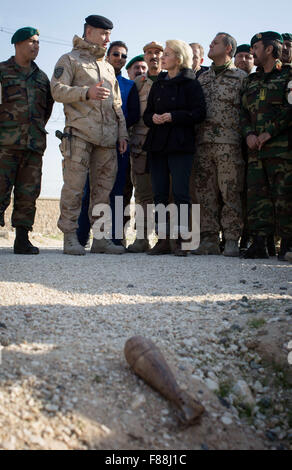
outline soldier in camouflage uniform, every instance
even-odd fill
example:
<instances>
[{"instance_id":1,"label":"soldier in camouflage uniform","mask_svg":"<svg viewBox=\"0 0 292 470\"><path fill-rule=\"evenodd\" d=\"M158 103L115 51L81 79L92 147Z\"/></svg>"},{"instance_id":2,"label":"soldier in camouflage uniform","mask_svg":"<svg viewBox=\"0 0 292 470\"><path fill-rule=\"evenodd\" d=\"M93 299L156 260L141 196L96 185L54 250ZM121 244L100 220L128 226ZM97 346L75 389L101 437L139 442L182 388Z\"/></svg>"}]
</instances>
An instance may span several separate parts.
<instances>
[{"instance_id":1,"label":"soldier in camouflage uniform","mask_svg":"<svg viewBox=\"0 0 292 470\"><path fill-rule=\"evenodd\" d=\"M236 68L231 61L236 49L236 40L226 33L218 33L210 46L209 57L214 61L209 71L198 77L206 99L207 109L207 119L197 127L197 151L195 159L195 189L197 200L201 208L201 245L192 254L220 254L219 243L219 232L222 226L226 242L224 256L239 256L238 240L241 234L242 224L242 212L241 193L243 189L244 169L244 163L241 152L240 115L240 92L246 73ZM221 197L223 202L223 207L220 199Z\"/></svg>"},{"instance_id":2,"label":"soldier in camouflage uniform","mask_svg":"<svg viewBox=\"0 0 292 470\"><path fill-rule=\"evenodd\" d=\"M63 173L64 183L61 196L61 214L57 225L64 234L64 253L71 255L85 255L85 249L78 241L76 231L82 203L82 197L88 171L91 191L89 215L94 237L91 249L92 253L120 254L124 251L112 243L109 227L111 227L111 218L106 213L104 219L104 231L100 240L99 227L96 233L94 223L99 219L99 215L94 215L94 207L100 204L109 204L109 197L115 182L117 171L117 157L116 146L118 141L120 154L126 153L128 136L125 120L122 109L122 101L118 82L116 78L114 68L108 62L104 61L107 46L113 25L111 21L99 15L90 15L86 20L84 38L75 36L73 40L73 50L69 53L63 55L57 63L51 82L52 94L56 101L64 103L64 110L66 117L66 124L64 136L60 147L64 160L64 169Z\"/></svg>"},{"instance_id":3,"label":"soldier in camouflage uniform","mask_svg":"<svg viewBox=\"0 0 292 470\"><path fill-rule=\"evenodd\" d=\"M155 41L148 44L144 47L144 57L148 67L148 71L146 75L139 76L135 81L138 90L140 101L140 109L141 117L138 123L133 126L131 133L130 143L131 155L131 172L132 182L135 189L135 202L143 208L144 214L144 220L140 220L140 218L136 216L136 227L138 231L141 225L144 227L144 239L136 239L134 243L127 248L128 252L138 253L148 251L150 247L147 238L147 204L153 204L153 194L150 174L147 168L147 153L142 149L149 129L144 125L143 117L151 87L161 71L161 59L163 51L163 46Z\"/></svg>"},{"instance_id":4,"label":"soldier in camouflage uniform","mask_svg":"<svg viewBox=\"0 0 292 470\"><path fill-rule=\"evenodd\" d=\"M28 238L28 231L31 231L34 223L36 208L36 200L40 194L42 167L42 156L46 147L46 133L45 126L52 112L53 101L50 91L50 83L45 73L40 70L34 61L39 51L39 32L35 28L27 27L16 31L10 42L15 45L15 56L4 62L0 63L0 120L1 124L0 137L0 225L4 227L4 213L10 202L11 192L14 186L14 205L12 215L12 226L16 228L16 236L14 247L14 254L38 254L39 250L31 244Z\"/></svg>"},{"instance_id":5,"label":"soldier in camouflage uniform","mask_svg":"<svg viewBox=\"0 0 292 470\"><path fill-rule=\"evenodd\" d=\"M283 38L279 33L269 31L255 35L252 39L251 44L256 66L258 66L258 71L247 78L244 85L242 100L242 114L241 118L243 135L248 145L248 163L247 184L248 188L247 205L249 231L253 237L253 242L245 254L245 258L268 258L266 243L266 237L276 229L276 234L282 238L279 258L284 259L285 253L292 248L292 104L291 90L292 86L292 68L290 64L282 65L281 61Z\"/></svg>"}]
</instances>

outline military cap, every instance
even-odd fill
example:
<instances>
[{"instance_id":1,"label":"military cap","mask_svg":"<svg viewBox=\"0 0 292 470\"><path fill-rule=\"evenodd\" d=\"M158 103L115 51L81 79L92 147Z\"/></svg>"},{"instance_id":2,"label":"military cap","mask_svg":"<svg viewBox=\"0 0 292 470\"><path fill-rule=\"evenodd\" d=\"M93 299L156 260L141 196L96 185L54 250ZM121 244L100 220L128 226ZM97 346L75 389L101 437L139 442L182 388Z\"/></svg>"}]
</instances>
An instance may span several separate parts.
<instances>
[{"instance_id":1,"label":"military cap","mask_svg":"<svg viewBox=\"0 0 292 470\"><path fill-rule=\"evenodd\" d=\"M108 19L102 16L98 15L89 15L85 20L86 24L87 24L93 27L98 28L109 30L113 29L113 23Z\"/></svg>"},{"instance_id":2,"label":"military cap","mask_svg":"<svg viewBox=\"0 0 292 470\"><path fill-rule=\"evenodd\" d=\"M236 50L235 57L236 55L237 54L241 52L250 53L251 53L250 51L251 47L250 44L241 44L243 45L239 45Z\"/></svg>"},{"instance_id":3,"label":"military cap","mask_svg":"<svg viewBox=\"0 0 292 470\"><path fill-rule=\"evenodd\" d=\"M282 33L282 36L284 41L288 41L292 42L292 34L290 33Z\"/></svg>"},{"instance_id":4,"label":"military cap","mask_svg":"<svg viewBox=\"0 0 292 470\"><path fill-rule=\"evenodd\" d=\"M155 41L153 41L149 43L144 46L143 50L145 53L147 49L152 48L156 48L162 51L163 53L164 49L163 45Z\"/></svg>"},{"instance_id":5,"label":"military cap","mask_svg":"<svg viewBox=\"0 0 292 470\"><path fill-rule=\"evenodd\" d=\"M255 35L253 37L251 41L251 47L257 42L261 40L276 40L283 44L283 38L281 34L276 32L270 31L266 31L268 32L262 32Z\"/></svg>"},{"instance_id":6,"label":"military cap","mask_svg":"<svg viewBox=\"0 0 292 470\"><path fill-rule=\"evenodd\" d=\"M144 55L139 55L137 56L136 56L130 60L126 66L126 70L127 70L136 62L144 61L145 59L144 60Z\"/></svg>"},{"instance_id":7,"label":"military cap","mask_svg":"<svg viewBox=\"0 0 292 470\"><path fill-rule=\"evenodd\" d=\"M38 30L32 27L23 27L25 28L18 29L14 34L11 39L11 44L15 44L19 42L25 41L25 40L30 38L35 35L37 35L39 36L40 34Z\"/></svg>"}]
</instances>

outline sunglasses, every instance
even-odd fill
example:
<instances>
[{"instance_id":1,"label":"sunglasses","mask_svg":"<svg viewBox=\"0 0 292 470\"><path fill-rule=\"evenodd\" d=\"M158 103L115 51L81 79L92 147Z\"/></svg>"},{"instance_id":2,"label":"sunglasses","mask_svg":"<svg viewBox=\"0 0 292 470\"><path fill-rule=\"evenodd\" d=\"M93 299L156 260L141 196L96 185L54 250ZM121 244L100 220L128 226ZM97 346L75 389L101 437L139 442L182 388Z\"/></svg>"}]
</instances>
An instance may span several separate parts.
<instances>
[{"instance_id":1,"label":"sunglasses","mask_svg":"<svg viewBox=\"0 0 292 470\"><path fill-rule=\"evenodd\" d=\"M113 52L112 55L115 57L121 57L123 59L127 59L127 55L125 54L121 54L117 52Z\"/></svg>"}]
</instances>

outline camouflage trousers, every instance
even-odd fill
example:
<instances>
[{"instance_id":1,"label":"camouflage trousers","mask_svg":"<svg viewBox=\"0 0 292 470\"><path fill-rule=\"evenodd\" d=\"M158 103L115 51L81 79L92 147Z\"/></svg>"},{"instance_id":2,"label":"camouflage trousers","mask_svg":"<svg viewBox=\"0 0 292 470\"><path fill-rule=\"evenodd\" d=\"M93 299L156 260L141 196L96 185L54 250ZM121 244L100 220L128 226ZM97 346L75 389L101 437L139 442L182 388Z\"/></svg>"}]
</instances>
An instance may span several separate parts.
<instances>
[{"instance_id":1,"label":"camouflage trousers","mask_svg":"<svg viewBox=\"0 0 292 470\"><path fill-rule=\"evenodd\" d=\"M14 150L2 147L0 150L0 225L4 227L4 214L6 209L10 203L12 189L14 186L14 203L11 222L13 227L23 227L31 231L34 223L36 208L36 201L40 193L41 186L42 166L42 155L38 153L27 150Z\"/></svg>"},{"instance_id":2,"label":"camouflage trousers","mask_svg":"<svg viewBox=\"0 0 292 470\"><path fill-rule=\"evenodd\" d=\"M194 179L195 193L201 212L201 233L218 234L222 228L226 240L234 240L239 238L241 234L243 224L242 217L242 203L241 194L243 190L244 172L244 163L240 145L228 144L213 144L206 143L198 145L196 153Z\"/></svg>"},{"instance_id":3,"label":"camouflage trousers","mask_svg":"<svg viewBox=\"0 0 292 470\"><path fill-rule=\"evenodd\" d=\"M249 158L247 177L247 205L248 227L249 232L253 235L257 234L265 236L275 233L281 237L288 238L292 238L292 161L279 158L270 158L259 160L254 157Z\"/></svg>"},{"instance_id":4,"label":"camouflage trousers","mask_svg":"<svg viewBox=\"0 0 292 470\"><path fill-rule=\"evenodd\" d=\"M105 148L91 144L74 135L70 138L63 138L60 149L64 158L63 165L63 174L64 184L62 189L60 205L61 214L58 222L58 226L61 231L65 233L74 232L78 226L78 220L81 210L83 192L88 173L89 173L90 191L89 220L90 219L91 226L97 218L92 216L92 211L95 206L99 204L109 204L109 197L115 182L117 171L117 155L116 148Z\"/></svg>"}]
</instances>

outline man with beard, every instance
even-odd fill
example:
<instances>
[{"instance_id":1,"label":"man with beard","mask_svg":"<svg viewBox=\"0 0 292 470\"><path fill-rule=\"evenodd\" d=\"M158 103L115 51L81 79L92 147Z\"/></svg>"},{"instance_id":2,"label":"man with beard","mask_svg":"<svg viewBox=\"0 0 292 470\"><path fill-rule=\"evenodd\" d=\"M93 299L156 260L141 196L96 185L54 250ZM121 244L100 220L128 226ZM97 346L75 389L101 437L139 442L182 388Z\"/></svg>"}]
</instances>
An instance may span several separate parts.
<instances>
[{"instance_id":1,"label":"man with beard","mask_svg":"<svg viewBox=\"0 0 292 470\"><path fill-rule=\"evenodd\" d=\"M136 217L136 228L139 234L144 229L144 238L137 239L128 248L128 252L139 253L148 251L150 247L147 236L147 204L153 204L153 196L150 173L147 168L147 153L142 149L148 132L148 129L143 120L143 115L147 105L147 101L153 82L156 81L158 76L161 71L161 60L163 52L163 46L159 43L153 41L144 47L144 58L148 67L148 71L146 75L142 75L136 78L135 82L139 93L140 103L140 119L138 123L133 126L130 140L131 156L132 181L135 189L135 202L142 207L144 216Z\"/></svg>"},{"instance_id":2,"label":"man with beard","mask_svg":"<svg viewBox=\"0 0 292 470\"><path fill-rule=\"evenodd\" d=\"M130 80L134 80L139 76L147 73L148 67L144 59L144 55L138 55L129 61L129 62L126 66L127 73Z\"/></svg>"},{"instance_id":3,"label":"man with beard","mask_svg":"<svg viewBox=\"0 0 292 470\"><path fill-rule=\"evenodd\" d=\"M249 44L243 44L238 46L236 52L234 60L234 65L238 68L244 71L249 75L251 73L254 66L254 59L252 54L251 53Z\"/></svg>"},{"instance_id":4,"label":"man with beard","mask_svg":"<svg viewBox=\"0 0 292 470\"><path fill-rule=\"evenodd\" d=\"M288 33L283 33L282 35L283 39L283 43L282 62L285 64L292 64L292 34Z\"/></svg>"},{"instance_id":5,"label":"man with beard","mask_svg":"<svg viewBox=\"0 0 292 470\"><path fill-rule=\"evenodd\" d=\"M242 132L248 146L247 197L248 229L254 241L245 253L245 258L268 258L267 245L267 238L276 229L276 233L281 239L279 259L284 260L286 253L292 250L292 156L291 136L292 116L292 68L290 64L285 65L281 64L283 39L279 33L268 31L257 34L252 38L251 45L255 64L258 68L257 72L251 75L246 79L242 96L242 111L241 116Z\"/></svg>"}]
</instances>

